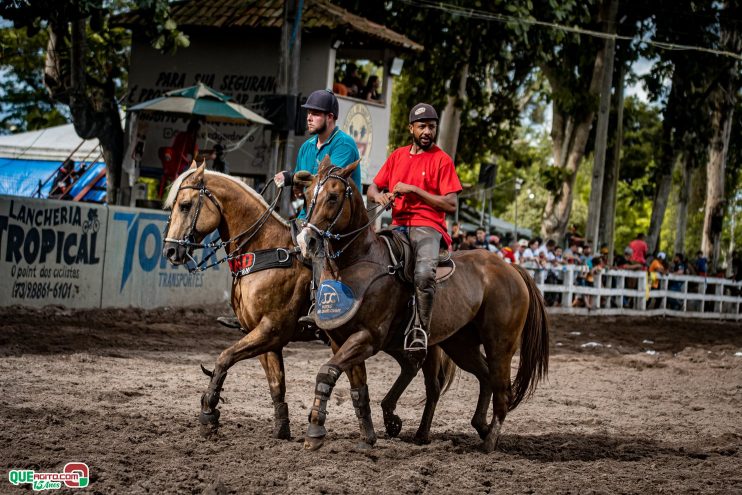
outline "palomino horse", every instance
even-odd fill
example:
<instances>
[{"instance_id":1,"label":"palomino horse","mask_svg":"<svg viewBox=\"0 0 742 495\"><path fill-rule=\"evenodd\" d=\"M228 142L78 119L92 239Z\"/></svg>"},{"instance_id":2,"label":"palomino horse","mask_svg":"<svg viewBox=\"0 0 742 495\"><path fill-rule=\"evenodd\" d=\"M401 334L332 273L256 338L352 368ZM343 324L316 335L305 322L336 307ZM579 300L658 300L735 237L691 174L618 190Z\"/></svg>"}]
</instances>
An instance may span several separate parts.
<instances>
[{"instance_id":1,"label":"palomino horse","mask_svg":"<svg viewBox=\"0 0 742 495\"><path fill-rule=\"evenodd\" d=\"M219 413L217 407L222 387L229 369L239 361L257 356L266 374L275 410L273 437L290 439L288 407L285 401L285 377L282 350L290 341L302 340L296 318L308 311L311 270L296 259L289 224L273 211L258 193L234 178L217 172L205 171L205 166L196 167L195 163L175 181L164 205L172 211L166 230L163 256L176 265L186 263L194 247L200 247L204 237L217 229L230 259L241 260L240 267L244 267L245 255L253 262L254 270L247 275L233 278L231 304L242 326L249 331L247 335L221 353L216 362L208 388L201 398L200 422L210 430L218 427ZM456 368L442 352L437 351L425 362L427 402L437 401L443 387L450 382ZM404 353L391 350L390 354L400 363L402 373L384 399L392 411L398 399L418 370ZM278 253L279 260L290 261L287 266L258 271L260 253ZM365 370L361 367L347 372L352 387L357 388L362 378L365 384ZM393 414L391 428L400 428L402 423ZM420 427L424 435L430 421L424 417Z\"/></svg>"},{"instance_id":2,"label":"palomino horse","mask_svg":"<svg viewBox=\"0 0 742 495\"><path fill-rule=\"evenodd\" d=\"M520 267L509 265L485 249L453 253L456 269L450 278L439 284L432 316L429 345L440 345L459 367L474 374L480 382L480 396L472 423L484 441L484 451L494 451L505 415L534 391L538 382L548 371L548 324L543 299L530 275ZM386 245L374 232L358 190L348 178L355 167L337 168L325 160L308 190L308 222L298 238L304 255L316 258L326 252L331 263L321 278L335 278L348 286L362 301L353 317L344 325L326 332L338 350L317 374L315 398L309 419L305 448L314 450L323 444L326 433L324 426L327 403L338 374L362 363L394 338L395 321L408 312L407 307L412 289L386 273L391 262ZM520 342L520 359L517 375L511 385L511 360ZM490 397L493 403L493 419L487 425L487 413ZM372 425L365 425L361 433L373 440ZM480 353L480 345L484 347L485 356Z\"/></svg>"}]
</instances>

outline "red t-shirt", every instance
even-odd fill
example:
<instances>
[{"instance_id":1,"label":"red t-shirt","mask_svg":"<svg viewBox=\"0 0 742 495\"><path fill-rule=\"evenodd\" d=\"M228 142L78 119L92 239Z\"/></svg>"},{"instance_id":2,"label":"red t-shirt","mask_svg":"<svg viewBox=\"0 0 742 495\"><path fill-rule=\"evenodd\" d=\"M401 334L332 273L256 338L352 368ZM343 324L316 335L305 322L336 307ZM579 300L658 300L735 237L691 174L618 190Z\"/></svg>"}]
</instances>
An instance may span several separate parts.
<instances>
[{"instance_id":1,"label":"red t-shirt","mask_svg":"<svg viewBox=\"0 0 742 495\"><path fill-rule=\"evenodd\" d=\"M629 247L633 250L630 260L639 262L646 265L646 254L648 250L648 246L645 241L639 239L635 239L629 243Z\"/></svg>"},{"instance_id":2,"label":"red t-shirt","mask_svg":"<svg viewBox=\"0 0 742 495\"><path fill-rule=\"evenodd\" d=\"M431 194L443 196L461 191L462 187L451 157L434 144L429 150L415 155L410 154L411 145L399 148L390 155L375 178L374 183L381 189L392 191L395 185L400 182L416 186ZM402 226L425 226L432 227L439 231L449 246L452 243L445 224L445 213L427 204L417 194L409 193L396 199L392 212L393 225Z\"/></svg>"}]
</instances>

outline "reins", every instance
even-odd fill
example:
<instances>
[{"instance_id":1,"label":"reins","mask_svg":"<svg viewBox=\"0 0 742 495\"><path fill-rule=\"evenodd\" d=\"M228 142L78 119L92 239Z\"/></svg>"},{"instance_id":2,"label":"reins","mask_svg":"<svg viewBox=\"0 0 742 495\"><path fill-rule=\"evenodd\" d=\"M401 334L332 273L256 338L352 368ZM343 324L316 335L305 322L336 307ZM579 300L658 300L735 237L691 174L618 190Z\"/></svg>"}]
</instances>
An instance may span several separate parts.
<instances>
[{"instance_id":1,"label":"reins","mask_svg":"<svg viewBox=\"0 0 742 495\"><path fill-rule=\"evenodd\" d=\"M280 200L283 190L279 188L276 197L266 210L255 222L242 232L225 241L219 240L208 243L198 243L194 242L198 217L200 213L204 196L211 200L219 212L220 216L223 216L223 211L217 200L202 181L196 186L181 186L176 193L175 200L180 191L186 189L199 189L199 194L195 212L189 230L182 239L178 239L165 237L169 229L173 210L170 212L163 236L165 242L172 242L184 247L195 249L212 249L211 253L200 262L196 261L187 248L185 253L195 266L186 265L189 273L201 272L235 258L240 255L240 251L259 231L276 208ZM224 248L238 239L249 234L230 254L209 264L207 264L220 248ZM269 181L261 191L261 196L273 181ZM297 247L292 250L283 250L291 254L297 251ZM178 202L174 200L173 205Z\"/></svg>"},{"instance_id":2,"label":"reins","mask_svg":"<svg viewBox=\"0 0 742 495\"><path fill-rule=\"evenodd\" d=\"M367 212L373 211L378 209L379 211L370 217L369 221L360 227L347 233L339 234L332 233L332 229L335 225L340 217L344 209L346 200L350 200L352 196L352 188L347 179L333 173L340 167L334 167L329 174L317 183L313 192L312 200L307 215L307 221L306 226L314 231L322 238L339 241L350 236L353 236L343 247L328 256L329 259L336 259L354 242L361 232L373 224L378 217L391 205L391 202L384 204L378 205L367 210ZM329 179L335 179L341 181L345 187L345 191L343 195L343 201L338 211L326 229L320 229L309 221L314 210L319 192L324 185ZM352 216L352 201L350 205Z\"/></svg>"}]
</instances>

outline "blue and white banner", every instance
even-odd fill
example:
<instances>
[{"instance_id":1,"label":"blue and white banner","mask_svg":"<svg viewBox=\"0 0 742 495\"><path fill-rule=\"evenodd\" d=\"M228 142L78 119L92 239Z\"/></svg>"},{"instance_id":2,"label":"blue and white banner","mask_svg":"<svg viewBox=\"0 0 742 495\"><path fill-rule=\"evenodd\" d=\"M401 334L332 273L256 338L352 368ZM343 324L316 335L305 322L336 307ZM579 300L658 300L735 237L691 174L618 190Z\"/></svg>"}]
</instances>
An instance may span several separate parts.
<instances>
[{"instance_id":1,"label":"blue and white banner","mask_svg":"<svg viewBox=\"0 0 742 495\"><path fill-rule=\"evenodd\" d=\"M118 207L109 207L106 261L103 280L102 307L120 307L131 306L145 308L168 306L182 306L215 303L228 300L231 288L231 277L226 265L219 265L203 272L189 273L185 266L173 266L162 256L163 242L163 232L169 215L163 211ZM201 250L196 250L193 255L198 262L208 254Z\"/></svg>"}]
</instances>

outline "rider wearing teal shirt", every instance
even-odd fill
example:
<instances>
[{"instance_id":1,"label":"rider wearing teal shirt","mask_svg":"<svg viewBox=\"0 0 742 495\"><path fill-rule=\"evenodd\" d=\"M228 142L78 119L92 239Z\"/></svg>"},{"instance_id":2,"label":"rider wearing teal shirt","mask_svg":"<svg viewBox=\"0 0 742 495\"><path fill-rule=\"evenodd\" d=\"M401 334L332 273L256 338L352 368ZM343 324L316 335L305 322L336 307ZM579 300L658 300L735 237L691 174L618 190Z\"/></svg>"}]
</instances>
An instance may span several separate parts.
<instances>
[{"instance_id":1,"label":"rider wearing teal shirt","mask_svg":"<svg viewBox=\"0 0 742 495\"><path fill-rule=\"evenodd\" d=\"M308 171L314 175L318 172L319 165L325 156L329 155L332 164L340 167L344 167L358 160L360 156L356 143L351 137L339 128L335 127L331 132L328 140L321 144L319 148L317 147L318 135L314 135L303 144L298 152L297 163L294 173L304 170ZM360 167L357 167L351 177L359 189L362 189Z\"/></svg>"},{"instance_id":2,"label":"rider wearing teal shirt","mask_svg":"<svg viewBox=\"0 0 742 495\"><path fill-rule=\"evenodd\" d=\"M307 171L314 175L318 172L322 159L329 155L332 164L341 167L345 167L358 160L360 156L355 142L351 137L336 126L339 105L337 99L333 93L328 90L319 90L312 93L302 107L307 109L307 128L312 136L300 148L294 173L301 171ZM275 177L276 183L280 185L291 185L293 174L286 172L279 172ZM357 167L351 177L358 189L362 191L361 174L360 167ZM305 218L306 214L303 209L299 215L301 219Z\"/></svg>"}]
</instances>

